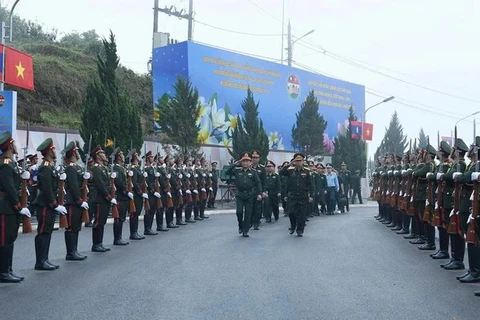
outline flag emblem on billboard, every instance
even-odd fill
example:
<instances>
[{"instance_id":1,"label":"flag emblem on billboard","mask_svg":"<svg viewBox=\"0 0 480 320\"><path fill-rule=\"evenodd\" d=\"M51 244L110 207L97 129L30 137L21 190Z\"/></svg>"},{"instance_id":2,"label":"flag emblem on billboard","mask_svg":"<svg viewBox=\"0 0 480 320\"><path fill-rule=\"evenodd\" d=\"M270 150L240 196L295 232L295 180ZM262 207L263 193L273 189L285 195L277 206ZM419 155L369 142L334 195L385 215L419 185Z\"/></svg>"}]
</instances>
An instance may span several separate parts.
<instances>
[{"instance_id":1,"label":"flag emblem on billboard","mask_svg":"<svg viewBox=\"0 0 480 320\"><path fill-rule=\"evenodd\" d=\"M297 76L295 75L290 75L288 78L287 85L287 89L289 96L293 99L297 99L300 94L300 82Z\"/></svg>"},{"instance_id":2,"label":"flag emblem on billboard","mask_svg":"<svg viewBox=\"0 0 480 320\"><path fill-rule=\"evenodd\" d=\"M0 95L0 107L2 107L4 105L5 101L5 97L2 95Z\"/></svg>"}]
</instances>

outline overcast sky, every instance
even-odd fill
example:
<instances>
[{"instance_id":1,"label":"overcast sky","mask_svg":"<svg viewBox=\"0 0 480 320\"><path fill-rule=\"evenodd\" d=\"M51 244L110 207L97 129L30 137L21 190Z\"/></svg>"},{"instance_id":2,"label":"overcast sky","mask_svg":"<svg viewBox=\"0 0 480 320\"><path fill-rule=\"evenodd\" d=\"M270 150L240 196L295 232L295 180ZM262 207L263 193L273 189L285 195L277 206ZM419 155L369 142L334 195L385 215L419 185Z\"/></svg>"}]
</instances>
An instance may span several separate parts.
<instances>
[{"instance_id":1,"label":"overcast sky","mask_svg":"<svg viewBox=\"0 0 480 320\"><path fill-rule=\"evenodd\" d=\"M378 106L367 113L367 122L374 123L374 140L369 145L369 154L373 153L381 140L392 113L397 110L407 136L416 138L421 127L430 135L432 144L436 145L437 130L443 135L449 135L458 119L480 110L480 99L477 87L480 83L480 17L478 0L401 0L286 0L285 21L291 20L294 35L300 36L313 29L316 31L295 45L293 57L296 62L325 74L361 84L376 95L366 93L366 107L371 106L391 94L397 98L391 102ZM15 11L24 18L38 21L48 28L56 28L62 33L94 29L102 36L108 35L109 28L116 34L121 63L138 72L146 72L146 63L151 55L153 22L153 0L20 0ZM213 45L277 59L281 57L282 0L194 0L195 19L194 40ZM159 13L159 31L168 32L181 42L187 39L187 22ZM458 132L468 145L472 142L472 122L461 122ZM188 9L188 0L160 0L160 7L176 5L178 9ZM211 28L201 23L235 31L272 36L244 35ZM2 4L11 6L15 0L2 0ZM325 55L320 47L328 51ZM480 124L480 113L477 120Z\"/></svg>"}]
</instances>

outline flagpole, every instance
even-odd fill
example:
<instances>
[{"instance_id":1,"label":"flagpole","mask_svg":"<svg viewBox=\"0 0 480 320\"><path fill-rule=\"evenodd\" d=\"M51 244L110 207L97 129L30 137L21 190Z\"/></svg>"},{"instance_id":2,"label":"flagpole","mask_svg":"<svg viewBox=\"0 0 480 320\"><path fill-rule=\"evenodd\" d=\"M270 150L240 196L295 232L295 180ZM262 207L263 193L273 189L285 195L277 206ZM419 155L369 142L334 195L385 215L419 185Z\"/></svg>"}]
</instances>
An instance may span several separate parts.
<instances>
[{"instance_id":1,"label":"flagpole","mask_svg":"<svg viewBox=\"0 0 480 320\"><path fill-rule=\"evenodd\" d=\"M1 36L2 54L2 66L1 64L2 75L0 85L0 91L4 91L5 70L5 38L6 34L5 29L6 25L5 22L1 22L1 33L0 38Z\"/></svg>"}]
</instances>

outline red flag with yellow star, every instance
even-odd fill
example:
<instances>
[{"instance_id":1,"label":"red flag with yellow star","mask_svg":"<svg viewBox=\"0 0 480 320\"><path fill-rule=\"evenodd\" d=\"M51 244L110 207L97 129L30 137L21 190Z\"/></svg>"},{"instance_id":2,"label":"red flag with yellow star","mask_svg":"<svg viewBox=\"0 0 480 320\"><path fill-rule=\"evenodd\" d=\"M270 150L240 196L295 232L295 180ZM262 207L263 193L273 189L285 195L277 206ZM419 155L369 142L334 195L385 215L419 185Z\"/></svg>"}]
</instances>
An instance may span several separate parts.
<instances>
[{"instance_id":1,"label":"red flag with yellow star","mask_svg":"<svg viewBox=\"0 0 480 320\"><path fill-rule=\"evenodd\" d=\"M5 47L5 66L4 70L5 74L5 83L15 86L30 90L34 90L33 63L33 57L25 53L9 47Z\"/></svg>"},{"instance_id":2,"label":"red flag with yellow star","mask_svg":"<svg viewBox=\"0 0 480 320\"><path fill-rule=\"evenodd\" d=\"M367 123L363 123L363 140L368 141L372 141L373 133L373 124Z\"/></svg>"}]
</instances>

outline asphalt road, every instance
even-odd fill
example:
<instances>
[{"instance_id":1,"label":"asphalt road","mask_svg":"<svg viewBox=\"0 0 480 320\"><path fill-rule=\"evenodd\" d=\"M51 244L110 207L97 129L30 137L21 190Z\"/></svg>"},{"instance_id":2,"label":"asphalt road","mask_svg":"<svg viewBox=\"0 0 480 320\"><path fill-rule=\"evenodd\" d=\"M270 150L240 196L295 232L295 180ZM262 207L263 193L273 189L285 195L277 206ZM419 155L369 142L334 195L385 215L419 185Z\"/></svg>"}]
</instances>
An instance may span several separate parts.
<instances>
[{"instance_id":1,"label":"asphalt road","mask_svg":"<svg viewBox=\"0 0 480 320\"><path fill-rule=\"evenodd\" d=\"M51 272L34 271L33 234L23 235L16 242L14 270L27 278L21 284L0 284L0 319L288 319L433 319L480 320L480 299L472 295L480 286L461 284L454 278L462 272L443 271L439 266L440 262L430 259L427 252L423 252L373 219L375 208L354 208L349 214L315 217L309 222L303 238L288 235L288 218L281 218L279 222L261 225L261 231L250 231L250 239L238 236L235 216L231 214L213 216L208 220L135 242L126 247L112 247L112 251L103 254L90 252L91 229L84 229L80 236L79 252L89 255L85 262L68 262L63 260L65 255L62 231L55 231L52 241L50 260L61 265L59 270ZM106 229L105 244L112 242L112 228L109 224Z\"/></svg>"}]
</instances>

